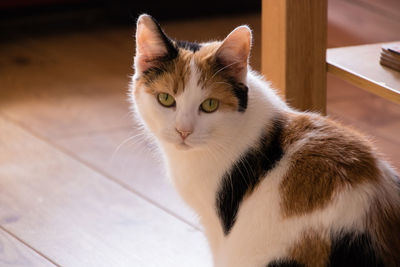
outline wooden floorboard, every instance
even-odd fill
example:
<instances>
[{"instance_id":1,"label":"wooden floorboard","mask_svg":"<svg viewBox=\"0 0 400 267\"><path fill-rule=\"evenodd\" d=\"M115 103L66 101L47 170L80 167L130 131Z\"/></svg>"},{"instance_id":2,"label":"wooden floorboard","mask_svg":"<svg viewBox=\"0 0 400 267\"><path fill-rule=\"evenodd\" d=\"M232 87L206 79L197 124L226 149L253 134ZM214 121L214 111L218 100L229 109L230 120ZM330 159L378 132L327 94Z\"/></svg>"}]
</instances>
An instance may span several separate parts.
<instances>
[{"instance_id":1,"label":"wooden floorboard","mask_svg":"<svg viewBox=\"0 0 400 267\"><path fill-rule=\"evenodd\" d=\"M2 227L62 266L209 266L209 256L203 235L199 231L139 197L130 191L53 147L7 119L0 117L0 142L3 146L0 155L0 187L3 191L0 195L0 222Z\"/></svg>"},{"instance_id":2,"label":"wooden floorboard","mask_svg":"<svg viewBox=\"0 0 400 267\"><path fill-rule=\"evenodd\" d=\"M0 228L0 266L5 267L37 267L58 266L54 264L53 265L52 261L47 259L25 244L16 238L12 235Z\"/></svg>"},{"instance_id":3,"label":"wooden floorboard","mask_svg":"<svg viewBox=\"0 0 400 267\"><path fill-rule=\"evenodd\" d=\"M128 101L126 101L126 92L131 72L131 60L127 54L122 62L114 50L102 45L96 45L96 40L83 34L79 35L73 35L31 39L8 45L1 45L2 55L0 59L0 75L1 85L4 89L0 91L0 110L19 121L28 121L27 126L33 129L43 129L43 133L46 137L54 138L91 131L104 131L111 129L126 127L131 121Z\"/></svg>"},{"instance_id":4,"label":"wooden floorboard","mask_svg":"<svg viewBox=\"0 0 400 267\"><path fill-rule=\"evenodd\" d=\"M399 28L400 20L395 18L391 15L385 14L374 8L366 8L366 6L361 4L362 0L328 0L328 47L336 47L371 43L395 41L399 39ZM367 0L374 3L381 6L388 0L381 1ZM394 10L394 3L397 5L397 10L400 10L400 2L398 1L391 4Z\"/></svg>"}]
</instances>

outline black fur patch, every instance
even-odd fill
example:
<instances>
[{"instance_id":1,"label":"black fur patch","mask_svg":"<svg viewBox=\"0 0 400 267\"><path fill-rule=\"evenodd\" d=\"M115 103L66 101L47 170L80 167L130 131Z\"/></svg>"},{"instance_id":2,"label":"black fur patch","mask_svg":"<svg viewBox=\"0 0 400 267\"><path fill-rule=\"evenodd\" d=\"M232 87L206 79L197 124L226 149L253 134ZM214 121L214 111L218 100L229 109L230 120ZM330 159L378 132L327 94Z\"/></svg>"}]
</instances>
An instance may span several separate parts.
<instances>
[{"instance_id":1,"label":"black fur patch","mask_svg":"<svg viewBox=\"0 0 400 267\"><path fill-rule=\"evenodd\" d=\"M157 26L158 32L167 50L167 55L164 56L169 60L176 58L178 55L178 51L171 39L166 35L157 21L152 17L151 17L156 26Z\"/></svg>"},{"instance_id":2,"label":"black fur patch","mask_svg":"<svg viewBox=\"0 0 400 267\"><path fill-rule=\"evenodd\" d=\"M251 192L261 180L275 165L283 156L283 151L280 140L282 132L283 123L279 120L276 120L270 133L263 135L260 139L260 143L257 147L251 148L243 155L238 159L228 172L222 177L220 187L216 196L216 208L222 224L225 235L228 235L235 222L237 213L241 202L243 199L246 193Z\"/></svg>"},{"instance_id":3,"label":"black fur patch","mask_svg":"<svg viewBox=\"0 0 400 267\"><path fill-rule=\"evenodd\" d=\"M196 51L200 50L201 46L200 44L186 41L176 41L177 46L180 48L181 48L192 51L193 52L198 52Z\"/></svg>"},{"instance_id":4,"label":"black fur patch","mask_svg":"<svg viewBox=\"0 0 400 267\"><path fill-rule=\"evenodd\" d=\"M381 259L377 255L374 250L372 242L369 234L364 233L360 234L352 233L347 233L340 236L340 237L333 240L331 250L331 254L329 259L329 263L328 267L355 267L353 266L362 267L383 267L384 265Z\"/></svg>"},{"instance_id":5,"label":"black fur patch","mask_svg":"<svg viewBox=\"0 0 400 267\"><path fill-rule=\"evenodd\" d=\"M292 260L280 260L278 261L274 261L268 264L267 267L306 267L304 265Z\"/></svg>"},{"instance_id":6,"label":"black fur patch","mask_svg":"<svg viewBox=\"0 0 400 267\"><path fill-rule=\"evenodd\" d=\"M235 96L238 100L239 104L238 106L238 110L239 112L243 112L247 109L248 95L248 87L244 84L240 82L239 82L232 76L230 68L231 69L235 67L227 67L220 59L216 58L213 67L214 73L220 73L222 77L226 78L226 82L232 86L232 91Z\"/></svg>"},{"instance_id":7,"label":"black fur patch","mask_svg":"<svg viewBox=\"0 0 400 267\"><path fill-rule=\"evenodd\" d=\"M238 110L239 112L243 112L247 109L248 95L248 87L242 83L229 82L232 84L232 89L234 94L238 99L239 105Z\"/></svg>"}]
</instances>

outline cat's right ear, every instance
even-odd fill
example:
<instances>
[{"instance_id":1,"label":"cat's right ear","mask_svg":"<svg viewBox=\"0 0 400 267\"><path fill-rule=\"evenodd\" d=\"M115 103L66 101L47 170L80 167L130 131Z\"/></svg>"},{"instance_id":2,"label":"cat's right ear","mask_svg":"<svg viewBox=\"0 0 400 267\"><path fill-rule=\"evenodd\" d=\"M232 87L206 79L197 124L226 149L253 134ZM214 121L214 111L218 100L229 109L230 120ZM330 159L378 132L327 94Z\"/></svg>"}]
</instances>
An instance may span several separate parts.
<instances>
[{"instance_id":1,"label":"cat's right ear","mask_svg":"<svg viewBox=\"0 0 400 267\"><path fill-rule=\"evenodd\" d=\"M238 27L229 34L222 43L218 49L216 53L216 59L218 63L224 67L222 69L235 79L243 83L246 83L247 68L248 64L249 55L251 47L252 39L252 34L250 28L244 25Z\"/></svg>"},{"instance_id":2,"label":"cat's right ear","mask_svg":"<svg viewBox=\"0 0 400 267\"><path fill-rule=\"evenodd\" d=\"M161 28L154 18L146 14L143 14L138 18L136 32L136 45L135 68L136 72L143 72L149 69L149 68L156 67L164 61L172 59L176 57L178 52L173 43L166 35Z\"/></svg>"}]
</instances>

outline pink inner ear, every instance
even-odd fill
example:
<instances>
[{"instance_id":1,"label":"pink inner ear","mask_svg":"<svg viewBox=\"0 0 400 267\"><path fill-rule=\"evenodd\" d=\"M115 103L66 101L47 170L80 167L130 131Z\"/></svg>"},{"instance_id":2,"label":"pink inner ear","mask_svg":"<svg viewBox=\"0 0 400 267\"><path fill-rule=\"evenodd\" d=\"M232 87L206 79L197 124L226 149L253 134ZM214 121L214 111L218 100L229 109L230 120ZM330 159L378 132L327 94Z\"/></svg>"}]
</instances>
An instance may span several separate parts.
<instances>
[{"instance_id":1,"label":"pink inner ear","mask_svg":"<svg viewBox=\"0 0 400 267\"><path fill-rule=\"evenodd\" d=\"M139 56L139 54L136 58L136 68L140 71L142 72L147 70L152 67L154 67L154 64L152 64L150 59L147 57L143 55L144 56Z\"/></svg>"},{"instance_id":2,"label":"pink inner ear","mask_svg":"<svg viewBox=\"0 0 400 267\"><path fill-rule=\"evenodd\" d=\"M136 56L135 61L136 69L142 72L153 66L157 63L156 59L163 56L168 52L159 33L157 27L154 22L148 19L144 19L143 21L139 21L137 26L136 39Z\"/></svg>"},{"instance_id":3,"label":"pink inner ear","mask_svg":"<svg viewBox=\"0 0 400 267\"><path fill-rule=\"evenodd\" d=\"M235 78L238 81L245 83L246 76L247 72L247 66L248 62L247 57L243 57L242 55L235 53L234 54L235 49L232 50L222 51L215 56L217 56L217 60L224 66L224 72L228 73L231 77Z\"/></svg>"},{"instance_id":4,"label":"pink inner ear","mask_svg":"<svg viewBox=\"0 0 400 267\"><path fill-rule=\"evenodd\" d=\"M227 38L225 39L216 53L216 57L222 64L226 66L226 69L233 77L244 83L247 72L247 68L248 60L251 44L251 33L250 29L246 26L242 26L237 28L229 34Z\"/></svg>"}]
</instances>

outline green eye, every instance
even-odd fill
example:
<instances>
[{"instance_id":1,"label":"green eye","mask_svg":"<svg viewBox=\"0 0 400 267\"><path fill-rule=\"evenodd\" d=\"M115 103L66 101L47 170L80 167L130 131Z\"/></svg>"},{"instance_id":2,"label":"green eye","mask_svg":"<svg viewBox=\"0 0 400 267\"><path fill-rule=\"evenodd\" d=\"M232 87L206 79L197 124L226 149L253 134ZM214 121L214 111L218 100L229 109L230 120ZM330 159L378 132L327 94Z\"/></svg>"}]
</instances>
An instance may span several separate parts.
<instances>
[{"instance_id":1,"label":"green eye","mask_svg":"<svg viewBox=\"0 0 400 267\"><path fill-rule=\"evenodd\" d=\"M157 98L160 104L165 107L171 107L175 105L175 100L170 94L166 93L159 93L157 96Z\"/></svg>"},{"instance_id":2,"label":"green eye","mask_svg":"<svg viewBox=\"0 0 400 267\"><path fill-rule=\"evenodd\" d=\"M209 113L213 112L217 110L219 105L219 101L218 100L209 98L202 102L201 106L200 107L201 110L207 113Z\"/></svg>"}]
</instances>

